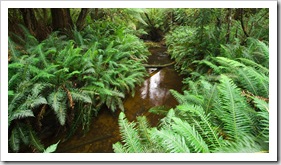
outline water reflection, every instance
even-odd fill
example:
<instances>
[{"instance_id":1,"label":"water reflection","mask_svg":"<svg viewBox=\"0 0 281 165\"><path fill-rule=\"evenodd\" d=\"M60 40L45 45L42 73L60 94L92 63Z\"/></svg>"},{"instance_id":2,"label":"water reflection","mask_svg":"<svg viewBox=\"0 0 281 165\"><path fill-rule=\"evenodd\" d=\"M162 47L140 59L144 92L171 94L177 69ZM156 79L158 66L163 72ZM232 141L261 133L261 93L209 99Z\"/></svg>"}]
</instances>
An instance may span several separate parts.
<instances>
[{"instance_id":1,"label":"water reflection","mask_svg":"<svg viewBox=\"0 0 281 165\"><path fill-rule=\"evenodd\" d=\"M165 99L169 94L169 89L165 88L162 85L161 87L161 82L164 80L165 76L165 71L161 70L155 74L145 81L142 88L140 89L141 93L141 98L143 99L147 99L153 106L163 105Z\"/></svg>"}]
</instances>

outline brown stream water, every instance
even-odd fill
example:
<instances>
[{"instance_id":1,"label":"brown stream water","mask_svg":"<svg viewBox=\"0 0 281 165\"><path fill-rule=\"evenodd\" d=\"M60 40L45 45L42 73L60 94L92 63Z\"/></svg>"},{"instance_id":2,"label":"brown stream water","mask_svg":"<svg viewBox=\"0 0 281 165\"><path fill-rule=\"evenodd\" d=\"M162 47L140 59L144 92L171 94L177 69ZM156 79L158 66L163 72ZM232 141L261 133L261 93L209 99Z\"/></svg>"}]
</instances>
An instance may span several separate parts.
<instances>
[{"instance_id":1,"label":"brown stream water","mask_svg":"<svg viewBox=\"0 0 281 165\"><path fill-rule=\"evenodd\" d=\"M168 67L160 68L146 68L150 75L143 83L143 84L135 89L135 95L133 96L128 95L124 101L125 114L129 121L134 121L137 116L144 115L147 117L152 127L153 126L157 126L158 122L164 116L161 116L148 112L149 109L155 106L165 106L168 108L176 107L177 103L168 90L173 89L181 92L182 84L182 79L174 69L172 65ZM93 120L91 124L89 132L84 135L83 133L79 133L79 131L68 140L59 144L56 152L71 153L109 153L113 152L112 145L118 141L122 141L119 132L118 119L119 111L114 114L107 109L102 109L98 114ZM150 48L151 55L148 60L148 64L165 64L173 62L166 53L166 49L167 48L163 47Z\"/></svg>"}]
</instances>

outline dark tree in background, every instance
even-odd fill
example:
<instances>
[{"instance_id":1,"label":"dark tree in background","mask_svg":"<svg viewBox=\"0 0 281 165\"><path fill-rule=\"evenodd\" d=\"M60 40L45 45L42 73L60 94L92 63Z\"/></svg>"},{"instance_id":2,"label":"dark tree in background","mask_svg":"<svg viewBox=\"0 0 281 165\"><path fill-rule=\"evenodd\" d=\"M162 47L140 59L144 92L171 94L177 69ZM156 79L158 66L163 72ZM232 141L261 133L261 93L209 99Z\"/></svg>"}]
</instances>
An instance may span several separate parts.
<instances>
[{"instance_id":1,"label":"dark tree in background","mask_svg":"<svg viewBox=\"0 0 281 165\"><path fill-rule=\"evenodd\" d=\"M26 27L27 27L31 34L35 35L36 34L36 30L38 25L37 25L38 23L33 9L31 8L21 8L20 10L22 14L23 20Z\"/></svg>"},{"instance_id":2,"label":"dark tree in background","mask_svg":"<svg viewBox=\"0 0 281 165\"><path fill-rule=\"evenodd\" d=\"M76 26L78 30L82 30L85 25L85 21L87 14L88 16L89 10L88 8L82 8L78 18L76 22Z\"/></svg>"},{"instance_id":3,"label":"dark tree in background","mask_svg":"<svg viewBox=\"0 0 281 165\"><path fill-rule=\"evenodd\" d=\"M22 35L22 29L17 25L21 24L25 26L30 33L40 41L46 39L51 32L54 31L68 32L72 30L76 25L77 30L81 30L85 27L86 17L90 12L90 8L76 9L71 11L71 9L67 8L19 8L15 9L9 9L9 32L12 32L18 35Z\"/></svg>"},{"instance_id":4,"label":"dark tree in background","mask_svg":"<svg viewBox=\"0 0 281 165\"><path fill-rule=\"evenodd\" d=\"M53 8L51 9L52 21L52 27L54 31L59 30L64 30L69 29L73 27L73 22L70 15L70 9L62 8Z\"/></svg>"}]
</instances>

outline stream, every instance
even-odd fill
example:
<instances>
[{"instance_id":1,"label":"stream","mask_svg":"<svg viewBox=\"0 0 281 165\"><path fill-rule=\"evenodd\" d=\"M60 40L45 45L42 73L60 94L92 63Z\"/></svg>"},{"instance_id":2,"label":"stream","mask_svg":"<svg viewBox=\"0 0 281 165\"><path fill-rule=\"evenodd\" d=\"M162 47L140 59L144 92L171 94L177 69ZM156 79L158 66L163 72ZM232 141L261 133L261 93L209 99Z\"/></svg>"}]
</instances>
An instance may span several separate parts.
<instances>
[{"instance_id":1,"label":"stream","mask_svg":"<svg viewBox=\"0 0 281 165\"><path fill-rule=\"evenodd\" d=\"M170 88L181 92L182 84L182 79L174 69L173 65L163 68L147 68L147 70L150 75L140 86L136 87L134 96L128 95L123 102L126 116L129 121L135 121L137 116L143 115L146 116L151 126L157 126L159 120L164 117L148 112L149 109L155 106L164 106L168 108L176 107L177 102L169 92ZM118 116L120 111L115 112L114 114L107 109L102 109L92 121L89 132L85 134L78 132L65 142L60 142L56 152L61 153L113 153L112 145L118 141L121 141L121 137L119 133ZM148 57L148 65L158 65L167 64L173 62L166 52L166 47L162 46L148 49L153 54Z\"/></svg>"}]
</instances>

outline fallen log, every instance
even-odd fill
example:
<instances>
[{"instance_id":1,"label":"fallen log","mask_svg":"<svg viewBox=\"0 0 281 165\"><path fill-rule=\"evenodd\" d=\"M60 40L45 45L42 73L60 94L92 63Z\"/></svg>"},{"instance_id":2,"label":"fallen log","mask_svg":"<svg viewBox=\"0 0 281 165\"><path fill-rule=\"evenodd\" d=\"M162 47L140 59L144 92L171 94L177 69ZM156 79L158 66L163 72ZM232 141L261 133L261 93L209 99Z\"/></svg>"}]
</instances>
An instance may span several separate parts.
<instances>
[{"instance_id":1,"label":"fallen log","mask_svg":"<svg viewBox=\"0 0 281 165\"><path fill-rule=\"evenodd\" d=\"M144 64L144 67L147 68L161 68L170 66L174 64L175 64L175 60L174 62L166 64L160 65L154 65Z\"/></svg>"}]
</instances>

